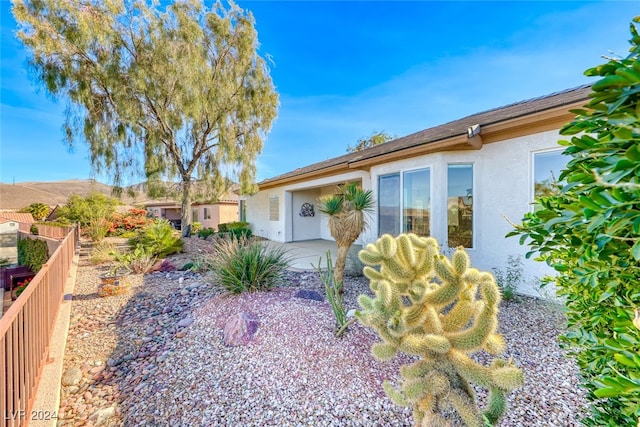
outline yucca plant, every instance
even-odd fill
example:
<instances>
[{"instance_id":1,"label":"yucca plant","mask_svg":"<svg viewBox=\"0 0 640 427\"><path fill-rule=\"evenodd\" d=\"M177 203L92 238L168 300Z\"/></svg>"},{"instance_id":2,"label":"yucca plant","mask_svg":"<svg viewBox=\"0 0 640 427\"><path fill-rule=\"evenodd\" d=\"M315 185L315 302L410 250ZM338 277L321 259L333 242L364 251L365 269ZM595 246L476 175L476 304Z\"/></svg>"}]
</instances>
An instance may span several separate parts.
<instances>
[{"instance_id":1,"label":"yucca plant","mask_svg":"<svg viewBox=\"0 0 640 427\"><path fill-rule=\"evenodd\" d=\"M209 261L212 274L217 284L233 294L238 294L244 292L254 292L273 288L279 283L290 263L290 259L285 248L264 245L257 241L244 238L219 240Z\"/></svg>"},{"instance_id":2,"label":"yucca plant","mask_svg":"<svg viewBox=\"0 0 640 427\"><path fill-rule=\"evenodd\" d=\"M368 226L368 216L375 206L372 192L363 190L357 183L351 182L339 187L335 194L324 196L318 199L320 211L330 216L328 222L330 233L337 243L338 249L334 271L335 284L339 284L339 293L344 293L343 280L348 252L351 246Z\"/></svg>"}]
</instances>

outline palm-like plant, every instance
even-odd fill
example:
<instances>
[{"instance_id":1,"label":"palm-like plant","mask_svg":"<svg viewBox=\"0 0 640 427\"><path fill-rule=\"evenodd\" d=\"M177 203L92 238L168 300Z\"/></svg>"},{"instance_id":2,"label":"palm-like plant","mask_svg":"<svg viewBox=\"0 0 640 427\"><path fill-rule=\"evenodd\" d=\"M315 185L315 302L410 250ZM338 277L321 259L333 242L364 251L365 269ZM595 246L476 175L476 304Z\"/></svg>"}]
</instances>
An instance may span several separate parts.
<instances>
[{"instance_id":1,"label":"palm-like plant","mask_svg":"<svg viewBox=\"0 0 640 427\"><path fill-rule=\"evenodd\" d=\"M347 256L349 249L368 225L368 215L373 209L375 205L372 192L363 190L357 183L351 182L339 187L335 194L324 196L319 199L319 210L329 216L328 224L330 232L337 244L338 250L334 272L334 278L340 293L344 293L343 279Z\"/></svg>"}]
</instances>

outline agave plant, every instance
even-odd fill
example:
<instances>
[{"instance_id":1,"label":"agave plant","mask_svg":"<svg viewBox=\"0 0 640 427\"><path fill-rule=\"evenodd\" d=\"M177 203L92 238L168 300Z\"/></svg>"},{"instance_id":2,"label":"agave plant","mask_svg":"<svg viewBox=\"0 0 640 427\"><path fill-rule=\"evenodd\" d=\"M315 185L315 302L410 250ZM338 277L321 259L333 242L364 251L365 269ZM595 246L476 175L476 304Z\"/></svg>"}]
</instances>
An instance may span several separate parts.
<instances>
[{"instance_id":1,"label":"agave plant","mask_svg":"<svg viewBox=\"0 0 640 427\"><path fill-rule=\"evenodd\" d=\"M351 182L339 187L335 194L324 196L319 199L319 210L329 216L328 222L330 233L337 243L338 249L334 271L334 278L340 293L344 293L343 279L347 256L349 250L351 246L368 226L368 216L375 206L372 192L363 190L357 183Z\"/></svg>"}]
</instances>

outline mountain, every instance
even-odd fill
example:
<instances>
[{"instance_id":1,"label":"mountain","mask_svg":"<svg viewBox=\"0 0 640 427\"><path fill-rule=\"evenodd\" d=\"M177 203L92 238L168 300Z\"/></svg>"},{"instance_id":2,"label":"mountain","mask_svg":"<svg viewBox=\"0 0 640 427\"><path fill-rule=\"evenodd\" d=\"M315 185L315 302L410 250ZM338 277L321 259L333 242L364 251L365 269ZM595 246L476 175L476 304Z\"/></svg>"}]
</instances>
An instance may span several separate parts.
<instances>
[{"instance_id":1,"label":"mountain","mask_svg":"<svg viewBox=\"0 0 640 427\"><path fill-rule=\"evenodd\" d=\"M92 180L64 180L66 181L44 182L26 182L11 184L0 183L0 210L16 210L28 206L33 203L43 203L52 207L65 204L71 194L77 194L84 197L94 192L99 192L111 196L112 194L112 186ZM123 196L122 201L126 204L137 204L142 202L148 198L140 193L138 198L132 199L127 196Z\"/></svg>"}]
</instances>

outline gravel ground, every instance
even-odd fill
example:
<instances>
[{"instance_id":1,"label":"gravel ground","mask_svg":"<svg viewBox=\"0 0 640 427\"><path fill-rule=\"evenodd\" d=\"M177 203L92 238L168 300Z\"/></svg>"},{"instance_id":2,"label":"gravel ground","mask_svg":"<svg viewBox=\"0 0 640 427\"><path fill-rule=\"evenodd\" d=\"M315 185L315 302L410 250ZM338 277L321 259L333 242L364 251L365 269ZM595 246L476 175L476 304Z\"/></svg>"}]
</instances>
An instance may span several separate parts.
<instances>
[{"instance_id":1,"label":"gravel ground","mask_svg":"<svg viewBox=\"0 0 640 427\"><path fill-rule=\"evenodd\" d=\"M58 426L412 426L411 410L394 406L381 389L382 379L397 381L399 367L412 359L403 356L384 363L373 359L368 350L378 338L371 330L355 322L340 340L333 337L334 318L328 303L297 298L293 296L299 289L324 290L316 272L288 272L284 285L272 291L234 296L225 295L203 275L183 272L160 273L132 276L131 291L124 295L101 298L97 294L98 276L106 269L89 265L82 261L78 271L65 358ZM511 358L525 371L525 387L510 393L508 413L501 422L501 426L579 426L578 420L585 407L584 391L579 385L578 369L555 341L563 329L564 319L559 309L549 303L522 297L519 302L502 302L500 314L500 332L504 334L508 349L502 357ZM247 346L227 347L222 343L222 330L226 320L242 310L257 315L260 323L255 341ZM356 295L369 292L367 279L350 277L346 281L345 306L357 309ZM187 239L187 253L174 260L178 264L208 249L195 239ZM488 355L478 354L476 359L486 364ZM478 390L479 403L484 403L484 391Z\"/></svg>"}]
</instances>

